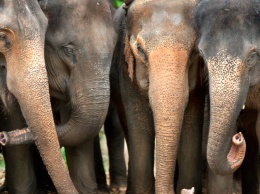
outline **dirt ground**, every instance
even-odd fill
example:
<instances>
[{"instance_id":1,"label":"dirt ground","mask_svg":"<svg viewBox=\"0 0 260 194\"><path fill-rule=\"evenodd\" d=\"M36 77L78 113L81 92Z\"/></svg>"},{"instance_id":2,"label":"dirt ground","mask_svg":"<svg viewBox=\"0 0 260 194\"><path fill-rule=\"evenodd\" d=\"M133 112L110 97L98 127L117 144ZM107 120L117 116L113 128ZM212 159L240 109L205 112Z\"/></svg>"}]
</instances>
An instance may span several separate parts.
<instances>
[{"instance_id":1,"label":"dirt ground","mask_svg":"<svg viewBox=\"0 0 260 194\"><path fill-rule=\"evenodd\" d=\"M5 169L0 169L0 186L2 186L4 182L5 178Z\"/></svg>"}]
</instances>

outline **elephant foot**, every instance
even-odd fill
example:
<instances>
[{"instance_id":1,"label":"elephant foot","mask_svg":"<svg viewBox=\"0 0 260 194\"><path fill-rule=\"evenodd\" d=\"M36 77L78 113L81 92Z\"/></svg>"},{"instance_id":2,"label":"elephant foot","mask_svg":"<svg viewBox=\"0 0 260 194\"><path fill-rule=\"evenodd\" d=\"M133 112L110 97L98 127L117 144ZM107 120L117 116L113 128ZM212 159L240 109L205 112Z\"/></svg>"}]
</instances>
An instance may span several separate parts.
<instances>
[{"instance_id":1,"label":"elephant foot","mask_svg":"<svg viewBox=\"0 0 260 194\"><path fill-rule=\"evenodd\" d=\"M114 193L118 193L121 194L126 193L127 187L126 178L119 178L111 180L110 188L110 192L114 194Z\"/></svg>"},{"instance_id":2,"label":"elephant foot","mask_svg":"<svg viewBox=\"0 0 260 194\"><path fill-rule=\"evenodd\" d=\"M108 188L107 185L98 185L98 194L109 194L110 193Z\"/></svg>"},{"instance_id":3,"label":"elephant foot","mask_svg":"<svg viewBox=\"0 0 260 194\"><path fill-rule=\"evenodd\" d=\"M127 186L121 186L111 185L110 188L110 192L113 194L122 194L126 193L127 188L125 187Z\"/></svg>"},{"instance_id":4,"label":"elephant foot","mask_svg":"<svg viewBox=\"0 0 260 194\"><path fill-rule=\"evenodd\" d=\"M181 194L194 194L195 192L195 190L193 186L191 189L183 189L181 190Z\"/></svg>"}]
</instances>

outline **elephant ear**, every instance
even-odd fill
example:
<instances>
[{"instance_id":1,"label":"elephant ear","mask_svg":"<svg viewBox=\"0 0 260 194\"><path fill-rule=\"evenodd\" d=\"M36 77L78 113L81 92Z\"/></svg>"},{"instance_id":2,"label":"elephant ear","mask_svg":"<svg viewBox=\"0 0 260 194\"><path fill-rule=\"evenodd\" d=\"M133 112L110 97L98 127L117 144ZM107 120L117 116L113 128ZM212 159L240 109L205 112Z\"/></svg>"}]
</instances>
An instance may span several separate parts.
<instances>
[{"instance_id":1,"label":"elephant ear","mask_svg":"<svg viewBox=\"0 0 260 194\"><path fill-rule=\"evenodd\" d=\"M124 47L125 62L127 63L128 67L128 73L131 80L133 81L134 73L134 57L132 51L130 47L130 44L129 39L127 34L126 33L125 40L125 49Z\"/></svg>"},{"instance_id":2,"label":"elephant ear","mask_svg":"<svg viewBox=\"0 0 260 194\"><path fill-rule=\"evenodd\" d=\"M194 90L197 85L197 84L201 84L202 75L201 74L201 65L203 64L203 60L194 52L193 52L190 57L191 58L189 72L189 89L190 91Z\"/></svg>"}]
</instances>

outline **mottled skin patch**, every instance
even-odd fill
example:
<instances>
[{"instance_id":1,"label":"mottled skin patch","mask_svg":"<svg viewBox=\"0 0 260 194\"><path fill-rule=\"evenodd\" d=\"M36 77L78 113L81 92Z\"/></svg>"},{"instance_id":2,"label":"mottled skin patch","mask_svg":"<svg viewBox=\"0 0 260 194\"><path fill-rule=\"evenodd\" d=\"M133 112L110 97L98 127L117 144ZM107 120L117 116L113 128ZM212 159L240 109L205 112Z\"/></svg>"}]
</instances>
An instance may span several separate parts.
<instances>
[{"instance_id":1,"label":"mottled skin patch","mask_svg":"<svg viewBox=\"0 0 260 194\"><path fill-rule=\"evenodd\" d=\"M115 61L121 59L119 54L125 53L119 65L114 67L114 71L119 71L115 77L118 75L118 81L114 81L116 90L114 100L120 110L122 115L126 115L122 119L128 129L126 133L128 138L130 150L131 174L130 180L132 185L127 190L132 193L174 193L173 188L174 173L180 135L185 109L188 102L189 90L189 85L188 74L191 62L190 55L194 48L196 33L192 26L191 15L194 4L189 1L174 1L136 0L132 2L127 11L126 20L126 29L124 29L124 21L120 24L122 28L118 30L119 34L118 42L121 41L125 44L123 49L119 43L118 46ZM153 172L151 170L153 154L153 135L154 131L156 133L157 151L157 166L155 188L154 192ZM148 107L152 109L146 113L143 111ZM142 144L137 140L133 138L143 139ZM140 159L139 152L145 154ZM121 18L115 18L115 21L122 21ZM136 123L132 123L133 119ZM149 112L152 111L153 115Z\"/></svg>"}]
</instances>

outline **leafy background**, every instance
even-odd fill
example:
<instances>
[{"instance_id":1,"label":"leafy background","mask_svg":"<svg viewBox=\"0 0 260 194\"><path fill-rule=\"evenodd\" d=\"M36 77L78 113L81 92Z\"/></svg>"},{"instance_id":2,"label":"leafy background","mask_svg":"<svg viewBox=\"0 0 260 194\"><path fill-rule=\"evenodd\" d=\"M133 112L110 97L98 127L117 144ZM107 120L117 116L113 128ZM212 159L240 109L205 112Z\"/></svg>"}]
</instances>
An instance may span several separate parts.
<instances>
[{"instance_id":1,"label":"leafy background","mask_svg":"<svg viewBox=\"0 0 260 194\"><path fill-rule=\"evenodd\" d=\"M112 0L112 3L115 8L117 8L121 6L124 2L124 0Z\"/></svg>"}]
</instances>

